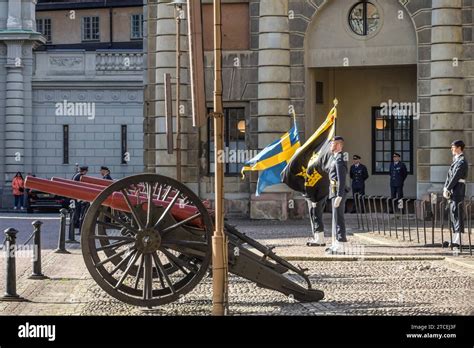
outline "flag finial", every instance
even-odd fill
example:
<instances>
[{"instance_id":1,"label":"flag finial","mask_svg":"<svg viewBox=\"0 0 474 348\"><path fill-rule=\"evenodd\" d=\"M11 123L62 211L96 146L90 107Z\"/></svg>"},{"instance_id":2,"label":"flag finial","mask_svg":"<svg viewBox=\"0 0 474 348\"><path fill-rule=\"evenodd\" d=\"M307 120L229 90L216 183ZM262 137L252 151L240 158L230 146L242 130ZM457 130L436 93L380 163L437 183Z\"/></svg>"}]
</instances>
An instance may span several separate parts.
<instances>
[{"instance_id":1,"label":"flag finial","mask_svg":"<svg viewBox=\"0 0 474 348\"><path fill-rule=\"evenodd\" d=\"M339 103L337 98L335 98L333 102L334 103L334 107L337 107L338 103Z\"/></svg>"}]
</instances>

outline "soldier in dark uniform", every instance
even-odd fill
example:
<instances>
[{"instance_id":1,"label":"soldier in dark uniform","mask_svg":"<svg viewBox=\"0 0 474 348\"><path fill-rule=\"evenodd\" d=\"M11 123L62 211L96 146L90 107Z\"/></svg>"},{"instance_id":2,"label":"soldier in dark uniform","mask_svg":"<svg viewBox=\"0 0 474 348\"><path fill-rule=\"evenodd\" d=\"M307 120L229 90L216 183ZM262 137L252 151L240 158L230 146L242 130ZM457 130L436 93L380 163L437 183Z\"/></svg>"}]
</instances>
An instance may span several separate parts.
<instances>
[{"instance_id":1,"label":"soldier in dark uniform","mask_svg":"<svg viewBox=\"0 0 474 348\"><path fill-rule=\"evenodd\" d=\"M81 228L84 216L88 206L88 203L77 200L75 200L74 214L73 219L75 229L76 228ZM88 172L88 167L86 166L80 166L78 172L73 175L72 180L77 181L81 181L82 176L87 174Z\"/></svg>"},{"instance_id":2,"label":"soldier in dark uniform","mask_svg":"<svg viewBox=\"0 0 474 348\"><path fill-rule=\"evenodd\" d=\"M394 199L402 199L404 195L403 192L404 183L408 175L408 172L405 164L401 160L401 156L397 153L393 153L393 161L390 166L390 176L391 198Z\"/></svg>"},{"instance_id":3,"label":"soldier in dark uniform","mask_svg":"<svg viewBox=\"0 0 474 348\"><path fill-rule=\"evenodd\" d=\"M103 179L108 180L112 180L112 177L111 177L109 168L105 166L102 166L100 170L101 174Z\"/></svg>"},{"instance_id":4,"label":"soldier in dark uniform","mask_svg":"<svg viewBox=\"0 0 474 348\"><path fill-rule=\"evenodd\" d=\"M364 196L365 194L365 182L369 177L368 171L366 166L361 163L361 157L358 155L353 155L353 164L350 169L350 177L352 181L352 188L354 203L356 199L356 194ZM355 202L354 207L352 212L355 213Z\"/></svg>"},{"instance_id":5,"label":"soldier in dark uniform","mask_svg":"<svg viewBox=\"0 0 474 348\"><path fill-rule=\"evenodd\" d=\"M443 247L454 247L458 248L460 245L460 241L461 233L464 233L464 227L463 204L458 204L464 201L466 193L466 180L468 176L468 163L463 152L466 144L461 140L456 140L451 145L451 150L454 157L453 162L448 172L443 192L443 196L449 201L450 206L450 219L454 233L454 237L452 245L446 241Z\"/></svg>"},{"instance_id":6,"label":"soldier in dark uniform","mask_svg":"<svg viewBox=\"0 0 474 348\"><path fill-rule=\"evenodd\" d=\"M331 144L331 151L333 154L333 161L331 165L329 173L330 185L330 191L329 198L332 203L332 217L333 244L325 251L329 253L337 253L344 252L344 243L347 243L345 220L344 215L346 197L347 195L346 186L347 166L344 160L343 150L344 144L344 139L339 136L335 136Z\"/></svg>"},{"instance_id":7,"label":"soldier in dark uniform","mask_svg":"<svg viewBox=\"0 0 474 348\"><path fill-rule=\"evenodd\" d=\"M307 200L309 211L311 225L312 231L312 238L307 242L307 246L317 246L322 247L326 246L324 235L323 213L325 209L328 196L326 196L319 201L315 203L308 199Z\"/></svg>"}]
</instances>

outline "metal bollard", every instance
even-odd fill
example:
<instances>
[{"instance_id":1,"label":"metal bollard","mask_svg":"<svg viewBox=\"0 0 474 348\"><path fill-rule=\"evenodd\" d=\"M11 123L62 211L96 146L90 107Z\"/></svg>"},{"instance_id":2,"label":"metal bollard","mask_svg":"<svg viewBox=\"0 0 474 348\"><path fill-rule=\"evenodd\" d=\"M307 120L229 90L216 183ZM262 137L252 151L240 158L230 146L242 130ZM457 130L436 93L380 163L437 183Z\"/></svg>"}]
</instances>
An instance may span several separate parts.
<instances>
[{"instance_id":1,"label":"metal bollard","mask_svg":"<svg viewBox=\"0 0 474 348\"><path fill-rule=\"evenodd\" d=\"M365 226L363 218L363 213L365 212L361 209L363 209L361 199L362 196L359 193L357 197L358 202L359 212L361 224L361 230L363 231L365 230Z\"/></svg>"},{"instance_id":2,"label":"metal bollard","mask_svg":"<svg viewBox=\"0 0 474 348\"><path fill-rule=\"evenodd\" d=\"M412 241L411 234L410 216L410 212L409 207L411 200L409 199L407 199L406 204L406 208L407 222L408 234L410 243Z\"/></svg>"},{"instance_id":3,"label":"metal bollard","mask_svg":"<svg viewBox=\"0 0 474 348\"><path fill-rule=\"evenodd\" d=\"M65 247L65 232L66 226L67 210L63 208L63 209L60 210L60 227L59 231L58 248L53 252L56 253L65 254L69 254Z\"/></svg>"},{"instance_id":4,"label":"metal bollard","mask_svg":"<svg viewBox=\"0 0 474 348\"><path fill-rule=\"evenodd\" d=\"M404 201L403 199L399 199L397 203L397 208L399 209L400 213L400 218L402 229L403 241L405 241L405 232L404 219L403 215L404 209Z\"/></svg>"},{"instance_id":5,"label":"metal bollard","mask_svg":"<svg viewBox=\"0 0 474 348\"><path fill-rule=\"evenodd\" d=\"M361 228L361 226L359 218L359 212L358 201L358 197L359 193L355 193L353 197L354 197L354 206L355 208L357 221L358 229L359 231Z\"/></svg>"},{"instance_id":6,"label":"metal bollard","mask_svg":"<svg viewBox=\"0 0 474 348\"><path fill-rule=\"evenodd\" d=\"M74 218L75 210L76 209L72 208L68 210L69 215L68 234L68 240L65 242L71 244L75 244L80 243L76 240L75 239L75 235Z\"/></svg>"},{"instance_id":7,"label":"metal bollard","mask_svg":"<svg viewBox=\"0 0 474 348\"><path fill-rule=\"evenodd\" d=\"M5 273L5 282L6 286L4 295L0 299L0 301L16 302L20 302L29 301L17 295L16 288L16 236L18 232L15 228L9 228L4 231L6 237L5 244L6 259L5 266L6 264Z\"/></svg>"},{"instance_id":8,"label":"metal bollard","mask_svg":"<svg viewBox=\"0 0 474 348\"><path fill-rule=\"evenodd\" d=\"M380 197L380 206L381 214L382 214L381 218L383 230L384 237L386 235L385 222L385 216L383 203L384 197Z\"/></svg>"},{"instance_id":9,"label":"metal bollard","mask_svg":"<svg viewBox=\"0 0 474 348\"><path fill-rule=\"evenodd\" d=\"M421 215L421 201L417 200L415 200L414 203L414 215L416 227L417 238L417 242L419 245L420 241L419 228L418 215L419 211Z\"/></svg>"},{"instance_id":10,"label":"metal bollard","mask_svg":"<svg viewBox=\"0 0 474 348\"><path fill-rule=\"evenodd\" d=\"M395 218L394 220L395 236L397 240L398 238L398 232L397 215L397 211L395 203L397 199L392 199L392 205L393 213Z\"/></svg>"},{"instance_id":11,"label":"metal bollard","mask_svg":"<svg viewBox=\"0 0 474 348\"><path fill-rule=\"evenodd\" d=\"M426 246L427 242L427 238L426 221L426 207L427 201L423 200L422 209L423 224L424 236L424 243Z\"/></svg>"},{"instance_id":12,"label":"metal bollard","mask_svg":"<svg viewBox=\"0 0 474 348\"><path fill-rule=\"evenodd\" d=\"M469 208L468 229L469 251L471 257L473 255L472 250L471 234L472 230L472 208L473 198L472 196L468 204Z\"/></svg>"},{"instance_id":13,"label":"metal bollard","mask_svg":"<svg viewBox=\"0 0 474 348\"><path fill-rule=\"evenodd\" d=\"M33 245L34 249L33 253L33 262L32 275L28 279L45 279L49 278L42 273L41 256L41 227L43 223L37 220L32 223L34 230L34 241Z\"/></svg>"},{"instance_id":14,"label":"metal bollard","mask_svg":"<svg viewBox=\"0 0 474 348\"><path fill-rule=\"evenodd\" d=\"M369 222L367 214L367 211L365 203L365 196L361 196L362 201L363 211L365 217L367 229L368 233L370 231Z\"/></svg>"},{"instance_id":15,"label":"metal bollard","mask_svg":"<svg viewBox=\"0 0 474 348\"><path fill-rule=\"evenodd\" d=\"M440 216L441 234L441 244L444 245L444 224L445 208L445 203L444 198L440 203ZM448 219L449 221L449 217L448 215Z\"/></svg>"},{"instance_id":16,"label":"metal bollard","mask_svg":"<svg viewBox=\"0 0 474 348\"><path fill-rule=\"evenodd\" d=\"M381 232L379 220L379 215L377 209L377 200L378 198L374 196L373 198L373 202L375 218L378 232L379 236L381 233Z\"/></svg>"},{"instance_id":17,"label":"metal bollard","mask_svg":"<svg viewBox=\"0 0 474 348\"><path fill-rule=\"evenodd\" d=\"M392 237L392 232L390 220L390 203L391 198L387 198L386 202L387 210L387 216L388 216L387 220L389 232L389 236Z\"/></svg>"}]
</instances>

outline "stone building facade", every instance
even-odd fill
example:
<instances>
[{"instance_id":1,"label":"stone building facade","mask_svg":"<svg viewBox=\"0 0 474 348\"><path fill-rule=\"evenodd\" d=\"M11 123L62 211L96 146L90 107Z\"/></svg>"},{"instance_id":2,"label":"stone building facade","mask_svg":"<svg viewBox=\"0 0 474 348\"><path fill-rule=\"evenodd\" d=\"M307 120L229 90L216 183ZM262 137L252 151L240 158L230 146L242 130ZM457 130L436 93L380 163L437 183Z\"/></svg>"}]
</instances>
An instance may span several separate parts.
<instances>
[{"instance_id":1,"label":"stone building facade","mask_svg":"<svg viewBox=\"0 0 474 348\"><path fill-rule=\"evenodd\" d=\"M245 34L249 46L236 48L228 47L224 50L224 106L229 109L229 125L237 124L231 117L243 117L231 110L241 108L246 123L245 136L240 135L230 140L231 147L244 140L246 149L253 150L261 149L289 130L292 120L288 112L294 109L297 115L297 123L303 141L313 133L330 109L334 98L339 98L338 133L345 137L348 154L360 154L369 168L368 195L385 195L389 194L387 166L393 151L403 152L404 160L409 164L410 174L405 189L407 197L422 197L431 192L440 192L451 160L449 149L451 141L458 138L464 139L468 147L466 151L472 163L473 130L474 60L473 26L474 5L472 0L369 0L251 0L247 1L224 1L223 12L237 5L246 8L224 20L224 34L237 21ZM146 1L150 33L147 42L150 67L156 70L147 74L150 105L147 121L145 144L147 170L175 176L175 156L167 154L164 116L163 72L175 73L175 12L164 0ZM245 180L229 172L225 182L227 211L257 218L285 218L303 215L304 200L283 186L273 187L260 197L253 196L257 177L254 173ZM204 198L213 198L213 179L209 169L212 155L209 151L210 133L207 129L193 130L189 114L186 110L184 130L185 134L183 180ZM205 52L208 105L212 106L212 52ZM392 110L393 102L414 107L405 113L395 113L388 119L380 111L384 104ZM186 61L182 68L183 105L189 110L189 89ZM181 46L186 51L186 21L182 22ZM468 195L474 194L471 168L468 187ZM211 6L211 2L204 0L204 6Z\"/></svg>"},{"instance_id":2,"label":"stone building facade","mask_svg":"<svg viewBox=\"0 0 474 348\"><path fill-rule=\"evenodd\" d=\"M108 5L101 1L0 0L0 208L9 208L13 205L10 183L16 172L31 173L44 178L55 176L71 178L76 170L76 164L89 166L90 175L99 176L100 166L105 165L110 167L113 179L143 172L143 57L142 38L132 39L130 32L130 17L143 15L142 1L109 1ZM84 41L84 17L97 17L100 24L98 40Z\"/></svg>"}]
</instances>

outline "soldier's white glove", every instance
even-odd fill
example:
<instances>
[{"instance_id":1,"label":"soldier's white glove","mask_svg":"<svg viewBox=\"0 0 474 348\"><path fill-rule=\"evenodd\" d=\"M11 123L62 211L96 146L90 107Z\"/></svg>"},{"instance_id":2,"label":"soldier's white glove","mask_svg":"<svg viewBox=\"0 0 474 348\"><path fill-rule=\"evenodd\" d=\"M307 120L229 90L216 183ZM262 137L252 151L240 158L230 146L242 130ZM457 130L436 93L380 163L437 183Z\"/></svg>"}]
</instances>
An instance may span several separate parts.
<instances>
[{"instance_id":1,"label":"soldier's white glove","mask_svg":"<svg viewBox=\"0 0 474 348\"><path fill-rule=\"evenodd\" d=\"M334 206L335 208L339 208L340 205L342 201L342 197L339 196L335 198L334 202Z\"/></svg>"},{"instance_id":2,"label":"soldier's white glove","mask_svg":"<svg viewBox=\"0 0 474 348\"><path fill-rule=\"evenodd\" d=\"M449 200L451 196L451 193L446 189L448 188L444 188L443 193L443 197Z\"/></svg>"}]
</instances>

